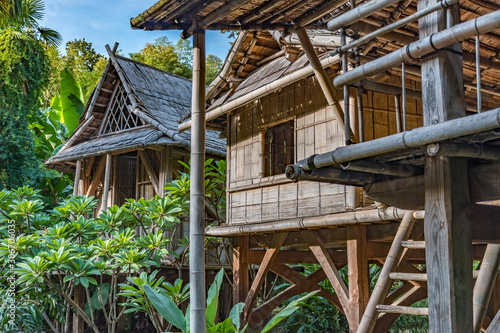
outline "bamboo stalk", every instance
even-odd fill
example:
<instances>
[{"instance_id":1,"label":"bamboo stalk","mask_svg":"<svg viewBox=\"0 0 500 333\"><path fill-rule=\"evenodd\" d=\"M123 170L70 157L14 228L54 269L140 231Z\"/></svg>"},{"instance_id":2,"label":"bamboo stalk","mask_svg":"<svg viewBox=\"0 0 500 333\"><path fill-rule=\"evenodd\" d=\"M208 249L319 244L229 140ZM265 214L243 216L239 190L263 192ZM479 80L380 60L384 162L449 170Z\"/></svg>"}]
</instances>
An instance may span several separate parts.
<instances>
[{"instance_id":1,"label":"bamboo stalk","mask_svg":"<svg viewBox=\"0 0 500 333\"><path fill-rule=\"evenodd\" d=\"M403 250L401 244L403 240L407 239L413 227L414 222L413 211L407 211L404 216L401 222L390 249L386 260L383 266L376 284L371 295L366 309L361 320L357 333L371 333L378 317L377 309L377 305L382 304L384 299L386 298L392 284L389 275L395 268L398 264Z\"/></svg>"},{"instance_id":2,"label":"bamboo stalk","mask_svg":"<svg viewBox=\"0 0 500 333\"><path fill-rule=\"evenodd\" d=\"M382 222L401 220L407 212L412 212L407 210L403 210L393 207L389 207L383 210L374 209L324 215L322 216L314 216L262 223L228 226L230 227L214 227L206 229L206 234L210 236L215 236L226 237L247 234L253 234L279 232L294 230L325 228L340 226Z\"/></svg>"},{"instance_id":3,"label":"bamboo stalk","mask_svg":"<svg viewBox=\"0 0 500 333\"><path fill-rule=\"evenodd\" d=\"M377 308L378 312L389 313L402 314L418 316L428 316L429 314L429 309L427 308L421 308L404 306L384 305L378 305Z\"/></svg>"},{"instance_id":4,"label":"bamboo stalk","mask_svg":"<svg viewBox=\"0 0 500 333\"><path fill-rule=\"evenodd\" d=\"M327 30L335 31L341 28L346 27L360 20L361 19L371 15L399 1L400 0L383 0L379 1L370 1L362 5L352 9L342 14L327 22Z\"/></svg>"},{"instance_id":5,"label":"bamboo stalk","mask_svg":"<svg viewBox=\"0 0 500 333\"><path fill-rule=\"evenodd\" d=\"M479 333L484 319L491 296L494 285L498 275L498 271L500 264L500 244L488 244L486 249L473 292L473 333Z\"/></svg>"},{"instance_id":6,"label":"bamboo stalk","mask_svg":"<svg viewBox=\"0 0 500 333\"><path fill-rule=\"evenodd\" d=\"M433 52L469 38L479 33L482 34L490 32L496 29L500 20L500 11L496 11L456 25L441 31L430 36L407 45L400 49L352 70L347 73L337 76L334 80L334 86L339 87L345 84L349 84L397 66L403 61L407 61L424 56Z\"/></svg>"},{"instance_id":7,"label":"bamboo stalk","mask_svg":"<svg viewBox=\"0 0 500 333\"><path fill-rule=\"evenodd\" d=\"M317 155L310 161L307 159L299 161L294 165L305 171L311 171L311 165L317 168L321 168L342 163L406 149L418 147L450 139L473 134L480 132L496 129L500 127L500 108L492 110L471 116L459 118L436 124L417 128L412 130L357 144L353 146L340 147L333 151ZM289 173L286 177L295 179L293 173Z\"/></svg>"},{"instance_id":8,"label":"bamboo stalk","mask_svg":"<svg viewBox=\"0 0 500 333\"><path fill-rule=\"evenodd\" d=\"M206 68L205 59L205 32L203 28L207 23L202 24L199 30L195 19L193 25L195 33L193 37L193 70L192 101L191 105L193 126L191 134L191 172L190 195L190 249L189 272L191 287L190 327L193 332L205 332L206 328L205 265L205 189L204 185L205 177L204 171L205 157L205 137L206 133L205 122L205 72Z\"/></svg>"},{"instance_id":9,"label":"bamboo stalk","mask_svg":"<svg viewBox=\"0 0 500 333\"><path fill-rule=\"evenodd\" d=\"M393 280L408 281L422 282L426 282L427 280L427 274L425 273L415 273L397 272L393 272L389 274L389 278Z\"/></svg>"}]
</instances>

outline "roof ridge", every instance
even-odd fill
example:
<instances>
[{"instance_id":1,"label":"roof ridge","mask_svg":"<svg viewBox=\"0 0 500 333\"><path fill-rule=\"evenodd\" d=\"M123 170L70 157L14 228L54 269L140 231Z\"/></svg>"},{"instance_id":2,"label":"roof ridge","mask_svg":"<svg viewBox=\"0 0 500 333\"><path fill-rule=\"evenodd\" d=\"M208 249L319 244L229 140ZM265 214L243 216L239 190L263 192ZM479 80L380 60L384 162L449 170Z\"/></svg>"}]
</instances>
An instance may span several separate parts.
<instances>
[{"instance_id":1,"label":"roof ridge","mask_svg":"<svg viewBox=\"0 0 500 333\"><path fill-rule=\"evenodd\" d=\"M163 70L148 64L143 63L134 59L126 57L119 55L116 54L115 57L127 61L132 62L139 65L143 66L148 67L157 71L161 72L165 74L171 75L176 77L187 81L192 82L192 80L188 78Z\"/></svg>"}]
</instances>

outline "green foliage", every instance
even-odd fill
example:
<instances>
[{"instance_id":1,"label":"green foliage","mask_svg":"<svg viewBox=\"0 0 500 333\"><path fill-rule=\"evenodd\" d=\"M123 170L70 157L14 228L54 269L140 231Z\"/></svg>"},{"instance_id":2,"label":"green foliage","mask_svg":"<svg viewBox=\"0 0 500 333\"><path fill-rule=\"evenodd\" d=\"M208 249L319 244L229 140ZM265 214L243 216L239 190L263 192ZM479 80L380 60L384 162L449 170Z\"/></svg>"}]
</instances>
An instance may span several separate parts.
<instances>
[{"instance_id":1,"label":"green foliage","mask_svg":"<svg viewBox=\"0 0 500 333\"><path fill-rule=\"evenodd\" d=\"M74 77L68 69L65 69L60 72L60 95L53 98L51 102L51 109L56 110L59 116L59 120L68 131L68 136L71 135L79 124L79 120L83 113L85 107L83 100L81 89Z\"/></svg>"},{"instance_id":2,"label":"green foliage","mask_svg":"<svg viewBox=\"0 0 500 333\"><path fill-rule=\"evenodd\" d=\"M37 299L38 304L31 304L38 313L44 313L51 319L63 324L66 319L66 311L72 311L78 314L94 332L98 332L96 311L103 311L109 332L115 332L118 319L124 314L129 305L127 304L118 311L118 294L121 290L125 293L138 292L144 283L150 283L155 286L140 270L159 265L164 259L177 260L169 255L168 249L172 240L163 236L163 231L153 229L160 228L171 231L173 227L168 224L176 224L182 211L176 199L155 198L149 201L128 202L122 207L114 206L97 217L93 217L93 210L96 206L96 199L84 197L69 197L52 209L42 202L39 190L24 187L14 191L0 190L0 225L5 226L10 219L14 221L17 235L11 242L17 253L15 260L18 288L24 291L17 296L16 303L21 304L28 299ZM3 227L0 231L1 238L0 243L0 290L5 290L6 278L12 268L8 269L10 248L7 228ZM178 304L186 300L189 294L188 289L178 281L174 285L160 282L162 291ZM73 291L78 286L82 286L89 300L83 308L73 301ZM143 214L144 218L143 223L146 230L153 230L140 237L136 237L135 229L138 224L133 214ZM119 285L117 277L124 273L127 282ZM35 325L38 332L43 331L44 321ZM138 309L141 302L130 303L131 308ZM143 212L139 213L137 207L142 207ZM7 328L18 330L21 326ZM109 282L103 282L106 275ZM1 322L6 317L0 317Z\"/></svg>"},{"instance_id":3,"label":"green foliage","mask_svg":"<svg viewBox=\"0 0 500 333\"><path fill-rule=\"evenodd\" d=\"M0 30L0 81L3 85L0 85L0 188L15 188L27 184L33 184L37 176L38 162L35 155L33 135L29 128L29 121L38 111L39 103L42 93L42 89L47 82L48 72L47 60L42 45L12 28Z\"/></svg>"},{"instance_id":4,"label":"green foliage","mask_svg":"<svg viewBox=\"0 0 500 333\"><path fill-rule=\"evenodd\" d=\"M218 57L214 55L209 54L206 58L206 83L209 84L213 81L222 67L223 63L221 59Z\"/></svg>"},{"instance_id":5,"label":"green foliage","mask_svg":"<svg viewBox=\"0 0 500 333\"><path fill-rule=\"evenodd\" d=\"M144 48L137 52L128 54L133 59L171 73L191 79L192 75L192 46L188 40L181 39L174 45L166 36L157 38L153 43L147 43ZM222 65L221 59L213 55L206 56L206 83L210 84L216 76Z\"/></svg>"},{"instance_id":6,"label":"green foliage","mask_svg":"<svg viewBox=\"0 0 500 333\"><path fill-rule=\"evenodd\" d=\"M51 47L55 47L59 45L62 39L60 35L56 31L40 26L37 22L43 19L43 13L45 6L43 0L11 0L4 3L4 5L0 6L0 30L12 28L18 32L18 36L24 35L23 38L29 38L31 41L43 43Z\"/></svg>"},{"instance_id":7,"label":"green foliage","mask_svg":"<svg viewBox=\"0 0 500 333\"><path fill-rule=\"evenodd\" d=\"M246 326L240 330L240 318L244 304L242 303L237 304L230 310L230 316L223 321L218 323L216 321L216 315L218 307L219 296L224 274L223 269L221 269L215 278L213 283L210 287L207 298L206 313L206 323L207 333L244 333L246 330ZM170 294L156 290L153 286L144 284L143 288L148 300L163 318L170 324L174 326L182 332L186 333L190 331L189 324L190 308L188 307L185 314L178 308L179 304L174 301L177 299ZM180 291L180 288L175 289Z\"/></svg>"},{"instance_id":8,"label":"green foliage","mask_svg":"<svg viewBox=\"0 0 500 333\"><path fill-rule=\"evenodd\" d=\"M138 52L129 54L132 59L133 59L171 73L188 78L191 78L191 68L185 65L187 64L180 61L179 55L174 45L169 41L167 37L159 37L152 43L147 43L143 49Z\"/></svg>"}]
</instances>

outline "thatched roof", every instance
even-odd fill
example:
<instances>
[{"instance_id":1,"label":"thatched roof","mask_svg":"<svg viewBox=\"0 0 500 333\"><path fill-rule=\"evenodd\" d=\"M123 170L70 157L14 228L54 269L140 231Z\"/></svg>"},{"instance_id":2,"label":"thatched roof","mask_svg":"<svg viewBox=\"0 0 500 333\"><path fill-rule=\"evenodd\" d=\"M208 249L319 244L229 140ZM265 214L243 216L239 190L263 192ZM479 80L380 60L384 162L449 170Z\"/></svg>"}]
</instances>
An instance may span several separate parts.
<instances>
[{"instance_id":1,"label":"thatched roof","mask_svg":"<svg viewBox=\"0 0 500 333\"><path fill-rule=\"evenodd\" d=\"M315 21L311 21L314 27L325 27L325 23L330 19L350 9L344 1L308 1L292 2L284 0L271 1L258 0L243 2L239 8L224 16L220 16L204 28L209 29L218 29L223 25L232 24L233 30L248 29L241 33L229 53L222 71L207 91L207 127L214 129L224 128L224 116L212 120L210 111L233 100L249 91L262 87L279 77L299 66L292 61L284 60L294 52L298 52L298 61L300 65L308 65L308 61L303 57L302 48L295 33L283 32L284 27L289 27L297 23L307 16L312 17L316 15ZM195 7L195 2L161 1L131 21L133 28L154 29L186 29L191 23L186 20L187 14L198 15L202 21L219 8L239 2L237 0L213 1L200 1ZM500 103L500 28L489 33L480 35L482 103L485 110L497 107ZM361 47L361 64L382 57L406 45L419 39L418 22L412 22ZM351 36L364 35L390 23L406 17L416 12L416 0L396 3L350 26L347 31ZM465 94L468 110L474 112L476 107L475 46L474 37L462 42ZM461 21L467 21L500 9L499 1L477 0L460 1ZM318 53L324 55L338 47L338 33L322 30L309 29L308 34ZM420 59L407 63L407 78L419 83ZM391 77L401 77L401 71L395 68L369 79L387 83ZM323 13L317 9L323 6L329 6L329 10ZM271 31L265 31L271 21L275 21ZM266 11L271 4L277 5L273 10ZM296 4L288 9L283 9L292 3ZM269 72L274 74L269 76L263 75ZM182 120L188 119L189 113Z\"/></svg>"},{"instance_id":2,"label":"thatched roof","mask_svg":"<svg viewBox=\"0 0 500 333\"><path fill-rule=\"evenodd\" d=\"M190 111L191 97L191 81L187 79L138 62L133 60L116 55L117 66L111 65L106 75L101 78L101 89L95 89L87 104L78 127L67 142L73 142L47 161L46 165L52 165L103 154L142 148L153 145L178 145L187 148L185 143L190 141L190 131L178 133L177 128L181 116ZM113 114L108 115L111 103L117 103L116 99L120 98L118 85L127 85L131 91L136 104L153 120L161 124L174 134L169 136L165 134L150 123L136 117L135 121L136 125L119 131L110 130L103 127L112 120ZM219 133L212 131L207 131L206 147L208 155L225 156L225 140L219 138ZM123 72L126 82L119 81L118 70ZM129 96L122 95L121 98L126 100L124 104L130 105ZM95 93L97 96L95 105L90 105ZM122 112L129 112L125 107Z\"/></svg>"}]
</instances>

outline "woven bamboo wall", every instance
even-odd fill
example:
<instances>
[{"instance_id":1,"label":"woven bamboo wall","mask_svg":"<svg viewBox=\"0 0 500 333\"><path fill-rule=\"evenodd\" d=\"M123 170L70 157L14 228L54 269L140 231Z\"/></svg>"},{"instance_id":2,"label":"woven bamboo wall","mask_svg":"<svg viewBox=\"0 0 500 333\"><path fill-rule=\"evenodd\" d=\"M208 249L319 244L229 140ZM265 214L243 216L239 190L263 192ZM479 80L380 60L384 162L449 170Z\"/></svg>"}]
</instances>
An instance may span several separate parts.
<instances>
[{"instance_id":1,"label":"woven bamboo wall","mask_svg":"<svg viewBox=\"0 0 500 333\"><path fill-rule=\"evenodd\" d=\"M346 186L333 184L310 182L302 182L294 183L287 180L284 175L262 177L262 153L263 147L261 131L270 126L294 118L295 126L295 162L314 154L318 154L330 151L344 144L344 137L327 105L321 90L314 77L309 77L274 93L255 102L247 104L234 112L230 119L228 142L229 175L228 180L228 224L236 224L269 222L292 218L326 214L336 212L345 211L349 205ZM365 141L396 133L396 124L394 96L366 91L363 95L365 128ZM421 101L408 99L408 129L422 125ZM358 195L357 205L362 206L372 203ZM396 83L397 78L389 78L388 83ZM415 88L415 84L408 80L409 87ZM342 99L342 91L337 91L338 96Z\"/></svg>"}]
</instances>

